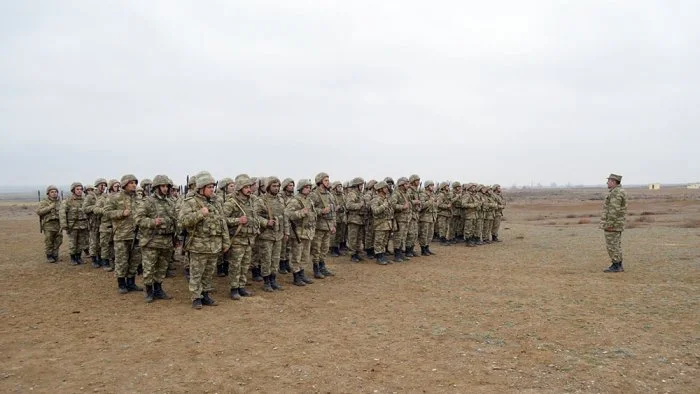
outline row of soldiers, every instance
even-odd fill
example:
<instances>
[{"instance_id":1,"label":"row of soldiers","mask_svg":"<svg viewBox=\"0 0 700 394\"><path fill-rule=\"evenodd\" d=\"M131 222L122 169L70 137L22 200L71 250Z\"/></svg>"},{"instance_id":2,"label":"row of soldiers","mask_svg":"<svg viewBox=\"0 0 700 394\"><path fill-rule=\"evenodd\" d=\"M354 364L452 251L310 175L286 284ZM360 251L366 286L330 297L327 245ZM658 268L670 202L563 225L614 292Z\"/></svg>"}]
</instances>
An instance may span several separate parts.
<instances>
[{"instance_id":1,"label":"row of soldiers","mask_svg":"<svg viewBox=\"0 0 700 394\"><path fill-rule=\"evenodd\" d=\"M72 183L70 196L61 201L56 186L49 186L37 210L45 237L45 249L48 262L57 262L63 231L68 235L71 264L82 264L81 254L86 248L94 266L115 272L120 293L144 290L134 283L138 268L142 266L147 302L168 298L161 285L173 263L176 248L183 247L193 308L216 304L210 294L213 289L213 275L229 276L230 297L236 300L253 294L245 289L249 267L254 279L262 279L264 291L282 290L276 274L292 272L294 285L303 286L314 282L305 274L305 268L312 267L314 278L321 279L334 275L326 265L327 254L338 256L343 248L349 251L353 262L363 261L362 250L379 264L388 264L387 255L393 254L393 261L400 262L418 256L432 256L430 245L434 232L444 245L462 238L470 246L498 239L498 228L505 204L499 186L489 187L474 184L440 183L437 188L433 181L422 183L419 176L366 182L358 177L343 185L338 182L331 183L327 173L318 173L313 181L305 178L296 183L290 177L282 181L275 177L256 179L245 174L216 181L207 171L188 177L185 196L180 196L171 179L163 175L141 182L141 188L135 176L128 174L118 180L97 179L84 196L82 183ZM420 246L421 253L413 251L416 243Z\"/></svg>"}]
</instances>

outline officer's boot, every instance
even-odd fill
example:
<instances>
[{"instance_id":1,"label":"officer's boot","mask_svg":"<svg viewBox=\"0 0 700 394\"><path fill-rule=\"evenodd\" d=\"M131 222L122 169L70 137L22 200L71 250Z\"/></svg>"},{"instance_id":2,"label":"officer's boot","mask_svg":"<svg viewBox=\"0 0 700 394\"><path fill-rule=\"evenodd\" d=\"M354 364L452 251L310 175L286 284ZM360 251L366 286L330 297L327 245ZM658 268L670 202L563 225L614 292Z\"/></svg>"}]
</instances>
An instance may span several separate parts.
<instances>
[{"instance_id":1,"label":"officer's boot","mask_svg":"<svg viewBox=\"0 0 700 394\"><path fill-rule=\"evenodd\" d=\"M320 262L319 260L319 271L322 275L327 277L330 276L335 276L335 274L331 271L328 270L326 265L325 261L321 260Z\"/></svg>"},{"instance_id":2,"label":"officer's boot","mask_svg":"<svg viewBox=\"0 0 700 394\"><path fill-rule=\"evenodd\" d=\"M294 272L293 275L293 284L299 286L305 286L306 284L301 278L299 274L301 273L299 272Z\"/></svg>"},{"instance_id":3,"label":"officer's boot","mask_svg":"<svg viewBox=\"0 0 700 394\"><path fill-rule=\"evenodd\" d=\"M135 277L127 277L126 280L126 286L128 291L143 291L143 288L140 287L136 285L135 281Z\"/></svg>"},{"instance_id":4,"label":"officer's boot","mask_svg":"<svg viewBox=\"0 0 700 394\"><path fill-rule=\"evenodd\" d=\"M154 286L152 285L146 285L146 290L145 299L146 303L152 303L154 299Z\"/></svg>"},{"instance_id":5,"label":"officer's boot","mask_svg":"<svg viewBox=\"0 0 700 394\"><path fill-rule=\"evenodd\" d=\"M288 272L285 265L285 261L284 260L280 260L279 263L279 273L282 274L287 274Z\"/></svg>"},{"instance_id":6,"label":"officer's boot","mask_svg":"<svg viewBox=\"0 0 700 394\"><path fill-rule=\"evenodd\" d=\"M126 286L126 279L122 277L118 278L117 277L118 285L118 290L120 294L124 294L128 293L128 290Z\"/></svg>"},{"instance_id":7,"label":"officer's boot","mask_svg":"<svg viewBox=\"0 0 700 394\"><path fill-rule=\"evenodd\" d=\"M49 263L55 263L57 262L53 255L51 254L47 254L46 256L48 264Z\"/></svg>"},{"instance_id":8,"label":"officer's boot","mask_svg":"<svg viewBox=\"0 0 700 394\"><path fill-rule=\"evenodd\" d=\"M305 276L304 268L299 271L299 275L302 281L306 284L311 284L315 282L311 279Z\"/></svg>"},{"instance_id":9,"label":"officer's boot","mask_svg":"<svg viewBox=\"0 0 700 394\"><path fill-rule=\"evenodd\" d=\"M155 282L154 285L154 298L156 299L160 299L167 300L173 298L166 293L165 293L162 287L162 283Z\"/></svg>"},{"instance_id":10,"label":"officer's boot","mask_svg":"<svg viewBox=\"0 0 700 394\"><path fill-rule=\"evenodd\" d=\"M407 256L406 252L402 251L400 251L400 255L403 260L405 261L409 261L411 259Z\"/></svg>"},{"instance_id":11,"label":"officer's boot","mask_svg":"<svg viewBox=\"0 0 700 394\"><path fill-rule=\"evenodd\" d=\"M216 306L217 304L215 300L210 297L209 292L203 292L202 295L203 296L201 300L203 305L208 306Z\"/></svg>"},{"instance_id":12,"label":"officer's boot","mask_svg":"<svg viewBox=\"0 0 700 394\"><path fill-rule=\"evenodd\" d=\"M319 279L323 279L326 277L320 272L319 268L319 264L317 263L313 263L313 272L314 278Z\"/></svg>"},{"instance_id":13,"label":"officer's boot","mask_svg":"<svg viewBox=\"0 0 700 394\"><path fill-rule=\"evenodd\" d=\"M99 263L98 256L91 256L92 263L92 267L95 268L100 268L101 265Z\"/></svg>"},{"instance_id":14,"label":"officer's boot","mask_svg":"<svg viewBox=\"0 0 700 394\"><path fill-rule=\"evenodd\" d=\"M263 288L264 291L267 292L272 292L274 291L271 285L271 280L269 275L267 276L263 276L264 283Z\"/></svg>"},{"instance_id":15,"label":"officer's boot","mask_svg":"<svg viewBox=\"0 0 700 394\"><path fill-rule=\"evenodd\" d=\"M408 258L413 257L417 257L417 256L414 252L414 246L409 246L411 247L407 247L406 250L405 256Z\"/></svg>"},{"instance_id":16,"label":"officer's boot","mask_svg":"<svg viewBox=\"0 0 700 394\"><path fill-rule=\"evenodd\" d=\"M198 298L192 301L192 308L197 309L202 309L202 299Z\"/></svg>"},{"instance_id":17,"label":"officer's boot","mask_svg":"<svg viewBox=\"0 0 700 394\"><path fill-rule=\"evenodd\" d=\"M108 260L105 261L106 265L104 266L103 270L107 272L113 272L114 270L114 265L113 261L112 261L108 259Z\"/></svg>"},{"instance_id":18,"label":"officer's boot","mask_svg":"<svg viewBox=\"0 0 700 394\"><path fill-rule=\"evenodd\" d=\"M270 275L270 284L273 290L283 290L283 287L277 283L276 278L276 274L274 273Z\"/></svg>"},{"instance_id":19,"label":"officer's boot","mask_svg":"<svg viewBox=\"0 0 700 394\"><path fill-rule=\"evenodd\" d=\"M253 266L251 269L252 276L252 280L258 282L263 281L263 279L261 275L261 268L258 266Z\"/></svg>"}]
</instances>

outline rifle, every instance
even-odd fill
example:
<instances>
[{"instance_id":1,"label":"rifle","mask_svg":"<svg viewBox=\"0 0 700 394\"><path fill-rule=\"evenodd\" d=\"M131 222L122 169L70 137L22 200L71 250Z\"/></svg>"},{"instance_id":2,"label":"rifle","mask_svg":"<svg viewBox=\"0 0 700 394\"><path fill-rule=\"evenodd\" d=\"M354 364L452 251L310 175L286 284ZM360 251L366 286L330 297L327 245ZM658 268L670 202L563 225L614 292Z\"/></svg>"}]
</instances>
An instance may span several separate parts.
<instances>
[{"instance_id":1,"label":"rifle","mask_svg":"<svg viewBox=\"0 0 700 394\"><path fill-rule=\"evenodd\" d=\"M40 229L40 233L43 233L42 218L42 216L40 216L39 219ZM38 200L40 204L41 201L41 197L40 190L37 190Z\"/></svg>"},{"instance_id":2,"label":"rifle","mask_svg":"<svg viewBox=\"0 0 700 394\"><path fill-rule=\"evenodd\" d=\"M184 187L184 194L186 195L188 193L189 181L189 175L187 175L186 179L186 183Z\"/></svg>"},{"instance_id":3,"label":"rifle","mask_svg":"<svg viewBox=\"0 0 700 394\"><path fill-rule=\"evenodd\" d=\"M290 220L291 229L298 243L301 243L300 239L296 230L296 224L292 221Z\"/></svg>"}]
</instances>

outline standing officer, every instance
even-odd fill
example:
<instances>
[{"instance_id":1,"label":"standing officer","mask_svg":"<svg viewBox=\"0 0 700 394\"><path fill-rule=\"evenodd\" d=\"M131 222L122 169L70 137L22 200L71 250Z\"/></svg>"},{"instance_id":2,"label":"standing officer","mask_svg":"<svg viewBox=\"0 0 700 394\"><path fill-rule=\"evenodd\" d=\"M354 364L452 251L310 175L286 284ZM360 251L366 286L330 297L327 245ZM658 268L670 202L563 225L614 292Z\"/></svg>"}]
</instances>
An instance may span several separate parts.
<instances>
[{"instance_id":1,"label":"standing officer","mask_svg":"<svg viewBox=\"0 0 700 394\"><path fill-rule=\"evenodd\" d=\"M604 202L601 220L601 227L605 233L606 248L612 261L612 265L603 272L611 273L624 272L621 244L621 236L624 229L627 211L627 200L626 193L621 186L622 175L610 174L607 181L607 185L609 192Z\"/></svg>"},{"instance_id":2,"label":"standing officer","mask_svg":"<svg viewBox=\"0 0 700 394\"><path fill-rule=\"evenodd\" d=\"M58 254L63 238L60 221L59 210L61 202L58 197L58 191L57 187L53 185L49 185L46 189L46 198L41 201L36 211L40 218L41 228L44 235L45 248L45 252L48 263L58 263Z\"/></svg>"},{"instance_id":3,"label":"standing officer","mask_svg":"<svg viewBox=\"0 0 700 394\"><path fill-rule=\"evenodd\" d=\"M62 202L60 209L60 222L62 230L66 230L69 240L69 250L71 258L71 265L77 265L83 263L81 256L82 251L88 247L89 242L88 223L88 219L82 207L83 203L83 187L81 183L75 181L70 188L72 195Z\"/></svg>"}]
</instances>

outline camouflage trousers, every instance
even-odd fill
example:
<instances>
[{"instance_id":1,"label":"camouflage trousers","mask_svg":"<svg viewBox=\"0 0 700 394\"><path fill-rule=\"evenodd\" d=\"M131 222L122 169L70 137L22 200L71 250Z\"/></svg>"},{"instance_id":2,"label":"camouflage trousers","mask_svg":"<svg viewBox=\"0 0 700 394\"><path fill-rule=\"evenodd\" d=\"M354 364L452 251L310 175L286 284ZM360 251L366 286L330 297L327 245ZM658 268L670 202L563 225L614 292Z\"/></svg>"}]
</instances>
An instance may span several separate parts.
<instances>
[{"instance_id":1,"label":"camouflage trousers","mask_svg":"<svg viewBox=\"0 0 700 394\"><path fill-rule=\"evenodd\" d=\"M449 232L448 239L452 239L463 236L464 221L461 216L457 215L453 215L450 221Z\"/></svg>"},{"instance_id":2,"label":"camouflage trousers","mask_svg":"<svg viewBox=\"0 0 700 394\"><path fill-rule=\"evenodd\" d=\"M349 250L351 254L359 253L362 248L362 244L364 237L364 225L360 224L349 223L347 230L347 245Z\"/></svg>"},{"instance_id":3,"label":"camouflage trousers","mask_svg":"<svg viewBox=\"0 0 700 394\"><path fill-rule=\"evenodd\" d=\"M69 243L69 254L80 254L84 250L88 248L89 244L89 234L87 229L75 229L67 231L67 235Z\"/></svg>"},{"instance_id":4,"label":"camouflage trousers","mask_svg":"<svg viewBox=\"0 0 700 394\"><path fill-rule=\"evenodd\" d=\"M499 215L494 217L491 233L493 234L491 235L498 237L500 227L502 218L502 215Z\"/></svg>"},{"instance_id":5,"label":"camouflage trousers","mask_svg":"<svg viewBox=\"0 0 700 394\"><path fill-rule=\"evenodd\" d=\"M284 237L281 243L280 260L287 260L289 259L290 249L289 239L285 240ZM294 237L293 233L292 233L289 238Z\"/></svg>"},{"instance_id":6,"label":"camouflage trousers","mask_svg":"<svg viewBox=\"0 0 700 394\"><path fill-rule=\"evenodd\" d=\"M482 231L482 239L487 241L491 241L491 232L493 224L493 220L494 219L490 218L489 219L485 219L483 220Z\"/></svg>"},{"instance_id":7,"label":"camouflage trousers","mask_svg":"<svg viewBox=\"0 0 700 394\"><path fill-rule=\"evenodd\" d=\"M155 283L162 283L166 275L169 263L172 257L173 248L155 248L145 247L142 251L143 280L145 286L149 286Z\"/></svg>"},{"instance_id":8,"label":"camouflage trousers","mask_svg":"<svg viewBox=\"0 0 700 394\"><path fill-rule=\"evenodd\" d=\"M330 245L334 247L338 247L341 245L345 242L347 238L347 234L348 224L346 223L337 223L336 228L336 232L334 236L333 235L332 245Z\"/></svg>"},{"instance_id":9,"label":"camouflage trousers","mask_svg":"<svg viewBox=\"0 0 700 394\"><path fill-rule=\"evenodd\" d=\"M259 239L255 242L259 252L262 274L263 278L272 274L276 274L278 270L278 265L280 258L282 244L282 240L275 240Z\"/></svg>"},{"instance_id":10,"label":"camouflage trousers","mask_svg":"<svg viewBox=\"0 0 700 394\"><path fill-rule=\"evenodd\" d=\"M262 260L261 262L260 246L258 242L256 241L251 247L251 257L249 266L252 267L260 267Z\"/></svg>"},{"instance_id":11,"label":"camouflage trousers","mask_svg":"<svg viewBox=\"0 0 700 394\"><path fill-rule=\"evenodd\" d=\"M45 254L58 256L59 250L63 240L63 233L59 229L55 230L45 230L43 231L44 235L44 240Z\"/></svg>"},{"instance_id":12,"label":"camouflage trousers","mask_svg":"<svg viewBox=\"0 0 700 394\"><path fill-rule=\"evenodd\" d=\"M375 253L384 253L387 251L387 247L389 239L389 235L390 231L386 230L374 230L374 240L373 245Z\"/></svg>"},{"instance_id":13,"label":"camouflage trousers","mask_svg":"<svg viewBox=\"0 0 700 394\"><path fill-rule=\"evenodd\" d=\"M429 245L432 239L434 231L434 222L420 221L418 228L418 242L420 246L424 247Z\"/></svg>"},{"instance_id":14,"label":"camouflage trousers","mask_svg":"<svg viewBox=\"0 0 700 394\"><path fill-rule=\"evenodd\" d=\"M450 217L444 216L438 216L436 225L438 234L441 238L443 237L447 238L449 232L450 222Z\"/></svg>"},{"instance_id":15,"label":"camouflage trousers","mask_svg":"<svg viewBox=\"0 0 700 394\"><path fill-rule=\"evenodd\" d=\"M202 298L202 292L208 292L213 291L213 276L219 254L200 253L190 252L188 254L188 258L190 265L189 291L191 292L191 299L193 300Z\"/></svg>"},{"instance_id":16,"label":"camouflage trousers","mask_svg":"<svg viewBox=\"0 0 700 394\"><path fill-rule=\"evenodd\" d=\"M372 248L374 243L374 229L373 225L372 220L369 220L367 224L365 224L364 239L364 247L365 249Z\"/></svg>"},{"instance_id":17,"label":"camouflage trousers","mask_svg":"<svg viewBox=\"0 0 700 394\"><path fill-rule=\"evenodd\" d=\"M141 249L137 246L132 249L132 241L114 241L114 252L115 274L117 278L126 277L136 277L138 265L141 261Z\"/></svg>"},{"instance_id":18,"label":"camouflage trousers","mask_svg":"<svg viewBox=\"0 0 700 394\"><path fill-rule=\"evenodd\" d=\"M244 288L247 282L247 273L251 264L252 254L252 246L249 244L232 244L223 260L229 261L229 284L231 289ZM192 262L190 262L190 273L192 270Z\"/></svg>"},{"instance_id":19,"label":"camouflage trousers","mask_svg":"<svg viewBox=\"0 0 700 394\"><path fill-rule=\"evenodd\" d=\"M310 266L310 255L311 245L312 241L308 239L300 239L300 241L290 238L289 241L291 245L290 263L293 272L295 273Z\"/></svg>"},{"instance_id":20,"label":"camouflage trousers","mask_svg":"<svg viewBox=\"0 0 700 394\"><path fill-rule=\"evenodd\" d=\"M394 232L393 237L393 248L405 252L407 246L406 242L409 226L409 222L397 222L398 229Z\"/></svg>"},{"instance_id":21,"label":"camouflage trousers","mask_svg":"<svg viewBox=\"0 0 700 394\"><path fill-rule=\"evenodd\" d=\"M464 231L464 235L465 239L467 239L476 236L477 219L472 219L468 218L466 219L465 220Z\"/></svg>"},{"instance_id":22,"label":"camouflage trousers","mask_svg":"<svg viewBox=\"0 0 700 394\"><path fill-rule=\"evenodd\" d=\"M96 227L89 230L89 251L91 256L100 256L100 239L99 226L94 226Z\"/></svg>"},{"instance_id":23,"label":"camouflage trousers","mask_svg":"<svg viewBox=\"0 0 700 394\"><path fill-rule=\"evenodd\" d=\"M618 231L604 231L605 236L606 248L610 258L611 258L612 262L622 262L623 258L621 244L621 238L622 232Z\"/></svg>"},{"instance_id":24,"label":"camouflage trousers","mask_svg":"<svg viewBox=\"0 0 700 394\"><path fill-rule=\"evenodd\" d=\"M406 237L405 246L409 248L414 247L415 244L418 238L419 232L419 227L417 218L412 218L408 224Z\"/></svg>"},{"instance_id":25,"label":"camouflage trousers","mask_svg":"<svg viewBox=\"0 0 700 394\"><path fill-rule=\"evenodd\" d=\"M478 238L479 240L483 240L483 233L484 221L483 217L481 218L477 218L476 221L475 232L474 236Z\"/></svg>"},{"instance_id":26,"label":"camouflage trousers","mask_svg":"<svg viewBox=\"0 0 700 394\"><path fill-rule=\"evenodd\" d=\"M330 231L326 231L318 229L316 229L315 234L313 240L311 244L311 254L313 263L317 263L320 261L325 261L330 245L330 241L333 236Z\"/></svg>"},{"instance_id":27,"label":"camouflage trousers","mask_svg":"<svg viewBox=\"0 0 700 394\"><path fill-rule=\"evenodd\" d=\"M114 258L114 251L113 236L111 228L109 230L101 231L99 232L100 236L100 256L104 259L113 262Z\"/></svg>"}]
</instances>

